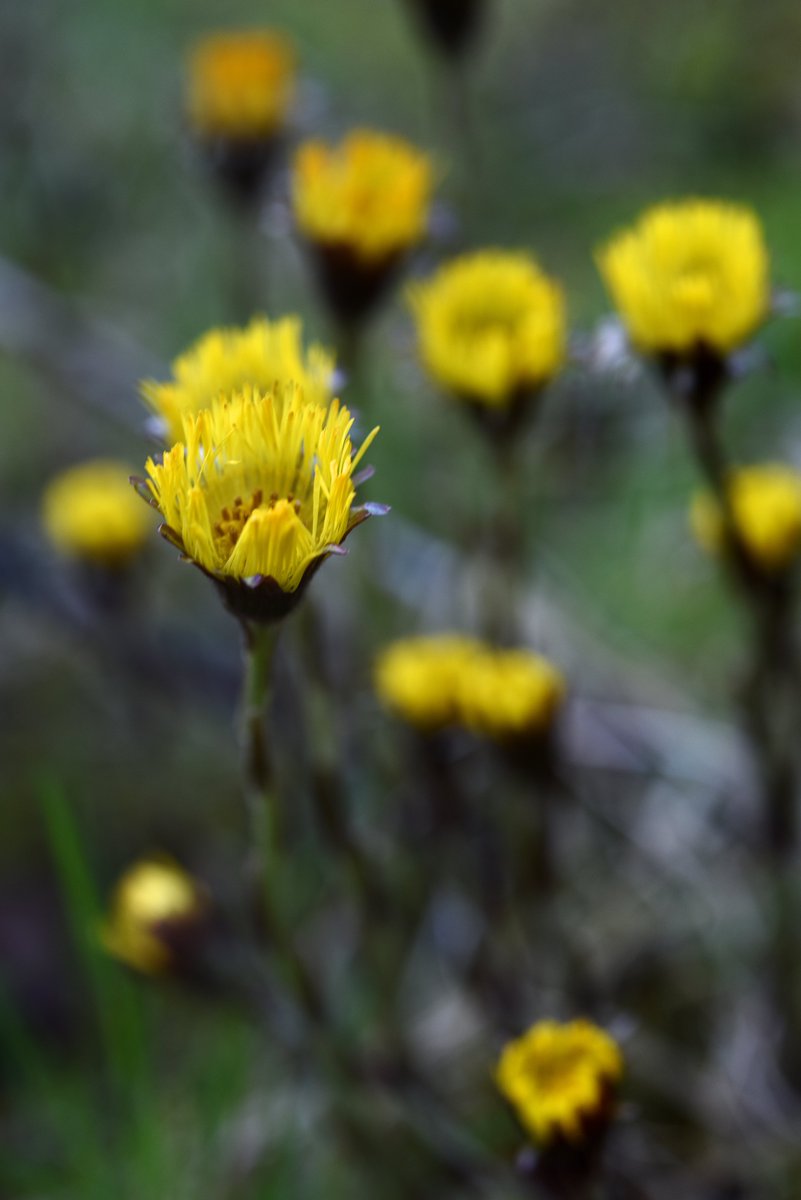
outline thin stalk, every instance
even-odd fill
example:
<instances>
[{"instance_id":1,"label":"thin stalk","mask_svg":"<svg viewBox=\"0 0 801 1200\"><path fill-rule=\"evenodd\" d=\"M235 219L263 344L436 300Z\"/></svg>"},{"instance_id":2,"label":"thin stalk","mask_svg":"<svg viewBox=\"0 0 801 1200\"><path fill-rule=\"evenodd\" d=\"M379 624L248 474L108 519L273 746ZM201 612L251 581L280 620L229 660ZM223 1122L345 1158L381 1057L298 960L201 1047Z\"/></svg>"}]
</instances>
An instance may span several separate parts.
<instances>
[{"instance_id":1,"label":"thin stalk","mask_svg":"<svg viewBox=\"0 0 801 1200\"><path fill-rule=\"evenodd\" d=\"M486 534L486 551L487 567L481 619L484 634L491 641L507 645L514 644L520 637L519 601L524 567L524 545L521 492L521 456L516 439L511 438L493 446L494 451L496 504L490 518Z\"/></svg>"}]
</instances>

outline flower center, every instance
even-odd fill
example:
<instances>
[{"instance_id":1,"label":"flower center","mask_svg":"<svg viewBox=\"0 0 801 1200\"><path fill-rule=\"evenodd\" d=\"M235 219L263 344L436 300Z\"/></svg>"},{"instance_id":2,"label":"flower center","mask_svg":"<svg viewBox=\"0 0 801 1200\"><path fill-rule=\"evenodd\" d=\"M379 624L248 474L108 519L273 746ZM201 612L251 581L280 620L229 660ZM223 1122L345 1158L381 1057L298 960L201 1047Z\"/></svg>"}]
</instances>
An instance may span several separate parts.
<instances>
[{"instance_id":1,"label":"flower center","mask_svg":"<svg viewBox=\"0 0 801 1200\"><path fill-rule=\"evenodd\" d=\"M527 1065L527 1072L535 1085L541 1090L557 1092L570 1087L575 1076L582 1066L586 1057L583 1049L572 1048L561 1051L552 1051L545 1057L540 1055L532 1056Z\"/></svg>"},{"instance_id":2,"label":"flower center","mask_svg":"<svg viewBox=\"0 0 801 1200\"><path fill-rule=\"evenodd\" d=\"M279 496L275 493L271 494L265 504L263 489L257 489L249 500L245 501L238 495L231 504L223 507L219 519L214 526L214 533L222 552L228 557L235 548L244 529L254 512L260 509L267 511L274 509L279 502ZM300 501L289 495L283 502L292 506L297 514L300 510Z\"/></svg>"}]
</instances>

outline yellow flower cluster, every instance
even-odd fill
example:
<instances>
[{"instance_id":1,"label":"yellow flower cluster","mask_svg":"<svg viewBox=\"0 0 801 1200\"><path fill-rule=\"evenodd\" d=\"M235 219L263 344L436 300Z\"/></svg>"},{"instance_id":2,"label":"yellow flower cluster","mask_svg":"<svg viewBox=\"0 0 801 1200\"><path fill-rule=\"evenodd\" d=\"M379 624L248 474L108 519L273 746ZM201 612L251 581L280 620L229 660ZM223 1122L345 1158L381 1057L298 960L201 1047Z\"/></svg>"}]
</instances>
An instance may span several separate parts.
<instances>
[{"instance_id":1,"label":"yellow flower cluster","mask_svg":"<svg viewBox=\"0 0 801 1200\"><path fill-rule=\"evenodd\" d=\"M295 69L293 50L281 36L265 31L211 35L199 41L190 57L187 86L187 115L194 130L202 136L254 140L270 137L284 123L293 92Z\"/></svg>"},{"instance_id":2,"label":"yellow flower cluster","mask_svg":"<svg viewBox=\"0 0 801 1200\"><path fill-rule=\"evenodd\" d=\"M193 561L211 576L258 582L271 579L283 592L295 592L310 567L334 552L353 527L366 517L366 510L354 508L353 470L378 430L374 430L354 457L350 434L354 419L335 399L327 408L306 401L296 384L282 384L268 394L251 387L217 397L208 409L183 415L183 440L163 455L162 461L148 460L149 489L167 524L163 531Z\"/></svg>"},{"instance_id":3,"label":"yellow flower cluster","mask_svg":"<svg viewBox=\"0 0 801 1200\"><path fill-rule=\"evenodd\" d=\"M112 567L122 567L139 552L151 532L153 522L130 488L130 469L123 464L112 460L92 460L66 470L51 482L44 493L42 504L42 517L45 530L51 542L60 552L94 564Z\"/></svg>"},{"instance_id":4,"label":"yellow flower cluster","mask_svg":"<svg viewBox=\"0 0 801 1200\"><path fill-rule=\"evenodd\" d=\"M170 934L198 921L206 906L205 896L195 881L171 859L159 857L141 860L128 869L118 882L113 892L107 918L101 928L100 934L103 945L110 954L137 970L149 974L155 974L169 968L173 957L170 945Z\"/></svg>"},{"instance_id":5,"label":"yellow flower cluster","mask_svg":"<svg viewBox=\"0 0 801 1200\"><path fill-rule=\"evenodd\" d=\"M623 1058L617 1043L603 1030L586 1020L577 1020L564 1024L546 1020L535 1024L523 1036L505 1045L495 1075L498 1088L514 1108L521 1122L539 1145L546 1145L558 1137L574 1142L581 1141L589 1122L604 1115L610 1104L612 1091L623 1074Z\"/></svg>"},{"instance_id":6,"label":"yellow flower cluster","mask_svg":"<svg viewBox=\"0 0 801 1200\"><path fill-rule=\"evenodd\" d=\"M421 241L426 231L433 180L432 166L428 157L403 139L365 130L351 132L337 147L315 140L303 144L295 155L292 179L292 203L297 226L310 241L328 246L346 247L362 262L373 263L394 257Z\"/></svg>"},{"instance_id":7,"label":"yellow flower cluster","mask_svg":"<svg viewBox=\"0 0 801 1200\"><path fill-rule=\"evenodd\" d=\"M644 213L635 227L619 234L598 252L598 264L609 291L635 346L646 353L687 355L702 346L723 356L744 342L766 318L770 305L769 260L759 221L749 209L715 201L687 200L658 205Z\"/></svg>"},{"instance_id":8,"label":"yellow flower cluster","mask_svg":"<svg viewBox=\"0 0 801 1200\"><path fill-rule=\"evenodd\" d=\"M304 352L300 318L288 316L272 322L264 317L255 317L245 328L215 328L206 333L172 363L172 379L164 384L150 380L142 383L141 394L165 428L165 440L169 445L183 438L183 415L206 409L220 392L230 393L248 386L264 391L291 381L301 387L308 402L326 405L331 401L335 364L333 355L315 342Z\"/></svg>"},{"instance_id":9,"label":"yellow flower cluster","mask_svg":"<svg viewBox=\"0 0 801 1200\"><path fill-rule=\"evenodd\" d=\"M455 396L489 407L506 407L523 392L534 390L549 380L562 366L566 352L565 304L561 288L541 271L535 260L526 254L487 250L461 256L444 265L429 280L409 288L409 299L416 321L421 357L426 368L438 384Z\"/></svg>"},{"instance_id":10,"label":"yellow flower cluster","mask_svg":"<svg viewBox=\"0 0 801 1200\"><path fill-rule=\"evenodd\" d=\"M458 718L457 699L460 679L466 663L478 652L480 643L470 638L454 635L405 638L390 645L379 655L374 667L374 680L377 693L384 704L410 724L427 731L440 729L456 722Z\"/></svg>"},{"instance_id":11,"label":"yellow flower cluster","mask_svg":"<svg viewBox=\"0 0 801 1200\"><path fill-rule=\"evenodd\" d=\"M729 477L729 497L734 523L746 550L754 563L767 572L778 572L788 567L797 557L801 548L801 473L782 464L761 464L732 471ZM724 540L724 524L718 501L708 493L700 493L693 499L690 515L692 528L700 544L711 553L721 553Z\"/></svg>"}]
</instances>

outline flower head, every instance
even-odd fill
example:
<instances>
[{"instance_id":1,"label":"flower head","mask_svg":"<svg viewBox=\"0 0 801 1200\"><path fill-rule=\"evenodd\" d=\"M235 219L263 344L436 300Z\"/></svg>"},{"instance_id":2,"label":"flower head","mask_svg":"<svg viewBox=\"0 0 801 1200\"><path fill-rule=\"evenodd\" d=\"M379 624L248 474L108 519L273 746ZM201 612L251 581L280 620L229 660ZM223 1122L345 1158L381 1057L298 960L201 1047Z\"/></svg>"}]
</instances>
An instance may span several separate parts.
<instances>
[{"instance_id":1,"label":"flower head","mask_svg":"<svg viewBox=\"0 0 801 1200\"><path fill-rule=\"evenodd\" d=\"M251 386L261 391L269 391L277 384L293 381L300 386L307 401L327 405L331 399L335 365L333 355L316 342L304 351L300 318L289 316L273 321L257 316L244 328L216 328L207 332L172 363L172 379L166 384L148 380L141 384L142 395L166 430L168 445L183 438L183 416L208 407L220 392L229 393Z\"/></svg>"},{"instance_id":2,"label":"flower head","mask_svg":"<svg viewBox=\"0 0 801 1200\"><path fill-rule=\"evenodd\" d=\"M688 200L658 205L644 213L636 225L613 238L598 254L598 264L608 289L635 346L646 353L689 356L701 349L725 356L749 338L768 315L770 301L769 260L759 220L750 209L716 201Z\"/></svg>"},{"instance_id":3,"label":"flower head","mask_svg":"<svg viewBox=\"0 0 801 1200\"><path fill-rule=\"evenodd\" d=\"M565 680L556 668L545 659L527 650L495 650L486 648L463 663L459 676L458 709L461 722L474 732L501 742L514 741L544 732L549 729L565 695Z\"/></svg>"},{"instance_id":4,"label":"flower head","mask_svg":"<svg viewBox=\"0 0 801 1200\"><path fill-rule=\"evenodd\" d=\"M51 481L44 494L42 504L42 518L48 538L59 551L92 564L114 568L127 565L142 548L150 534L152 526L147 513L131 491L129 481L130 471L124 464L109 460L92 460L70 468Z\"/></svg>"},{"instance_id":5,"label":"flower head","mask_svg":"<svg viewBox=\"0 0 801 1200\"><path fill-rule=\"evenodd\" d=\"M378 430L373 430L355 456L350 435L354 418L336 399L326 408L306 400L296 384L284 384L265 394L252 387L217 397L209 408L183 417L184 439L164 454L162 461L148 460L149 491L164 518L163 535L181 549L185 556L222 585L227 604L240 615L269 621L284 615L319 564L339 548L349 532L375 510L374 506L355 507L354 469Z\"/></svg>"},{"instance_id":6,"label":"flower head","mask_svg":"<svg viewBox=\"0 0 801 1200\"><path fill-rule=\"evenodd\" d=\"M623 1074L623 1059L619 1047L609 1034L586 1020L575 1020L566 1024L544 1021L535 1024L522 1036L506 1045L497 1066L495 1078L499 1089L514 1108L521 1122L540 1145L544 1146L558 1138L580 1143L593 1123L608 1118L615 1086Z\"/></svg>"},{"instance_id":7,"label":"flower head","mask_svg":"<svg viewBox=\"0 0 801 1200\"><path fill-rule=\"evenodd\" d=\"M489 250L464 255L444 265L432 278L409 289L409 299L416 320L422 361L433 377L445 390L476 405L499 409L508 408L521 396L545 384L563 366L566 350L564 295L558 285L541 272L536 262L528 255Z\"/></svg>"},{"instance_id":8,"label":"flower head","mask_svg":"<svg viewBox=\"0 0 801 1200\"><path fill-rule=\"evenodd\" d=\"M220 137L228 139L257 140L271 137L284 123L293 91L295 68L294 52L282 36L266 31L218 33L205 37L196 44L190 57L187 87L187 112L193 129L202 137Z\"/></svg>"},{"instance_id":9,"label":"flower head","mask_svg":"<svg viewBox=\"0 0 801 1200\"><path fill-rule=\"evenodd\" d=\"M374 680L377 693L384 704L408 723L426 732L433 732L458 721L459 680L464 666L480 649L482 644L470 638L457 635L406 638L392 643L377 658L374 669Z\"/></svg>"},{"instance_id":10,"label":"flower head","mask_svg":"<svg viewBox=\"0 0 801 1200\"><path fill-rule=\"evenodd\" d=\"M177 864L167 857L156 857L141 860L129 868L119 880L113 892L107 917L101 929L101 938L106 951L137 970L149 974L156 974L169 968L173 963L176 948L180 940L195 929L206 908L206 897L196 881Z\"/></svg>"},{"instance_id":11,"label":"flower head","mask_svg":"<svg viewBox=\"0 0 801 1200\"><path fill-rule=\"evenodd\" d=\"M780 464L763 464L731 471L729 478L729 500L736 529L747 553L756 566L767 572L778 572L793 564L801 548L801 472ZM724 544L724 525L718 501L708 493L698 493L693 500L690 515L692 528L700 544L711 553L720 553Z\"/></svg>"}]
</instances>

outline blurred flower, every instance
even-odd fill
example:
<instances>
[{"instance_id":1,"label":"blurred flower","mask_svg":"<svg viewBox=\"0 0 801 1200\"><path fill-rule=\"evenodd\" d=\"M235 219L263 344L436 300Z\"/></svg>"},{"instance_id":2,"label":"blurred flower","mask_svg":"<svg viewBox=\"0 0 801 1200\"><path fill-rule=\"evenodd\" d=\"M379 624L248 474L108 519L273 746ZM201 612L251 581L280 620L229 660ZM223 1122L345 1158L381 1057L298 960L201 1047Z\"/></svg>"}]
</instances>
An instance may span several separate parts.
<instances>
[{"instance_id":1,"label":"blurred flower","mask_svg":"<svg viewBox=\"0 0 801 1200\"><path fill-rule=\"evenodd\" d=\"M433 732L457 721L459 682L464 665L481 650L481 644L470 638L457 635L415 637L399 640L387 646L377 658L374 668L374 681L377 694L385 705L408 723L426 732Z\"/></svg>"},{"instance_id":2,"label":"blurred flower","mask_svg":"<svg viewBox=\"0 0 801 1200\"><path fill-rule=\"evenodd\" d=\"M474 732L501 742L509 742L543 733L549 729L565 695L565 681L559 671L545 659L527 650L495 650L487 648L467 659L461 666L458 684L458 709L461 722Z\"/></svg>"},{"instance_id":3,"label":"blurred flower","mask_svg":"<svg viewBox=\"0 0 801 1200\"><path fill-rule=\"evenodd\" d=\"M401 138L359 129L349 134L337 147L318 141L305 142L295 154L292 179L292 202L296 224L312 252L324 294L335 315L345 323L363 318L383 294L403 256L425 237L434 177L430 158Z\"/></svg>"},{"instance_id":4,"label":"blurred flower","mask_svg":"<svg viewBox=\"0 0 801 1200\"><path fill-rule=\"evenodd\" d=\"M140 860L129 868L118 881L112 895L108 914L101 930L102 943L110 954L142 973L156 974L169 969L180 955L181 945L196 933L207 906L206 895L194 879L167 856Z\"/></svg>"},{"instance_id":5,"label":"blurred flower","mask_svg":"<svg viewBox=\"0 0 801 1200\"><path fill-rule=\"evenodd\" d=\"M763 464L731 471L728 480L728 491L734 523L746 551L756 566L767 572L779 572L792 565L801 549L801 472L780 464ZM724 523L718 500L707 492L696 494L692 502L690 516L692 529L699 543L711 553L720 554L724 544Z\"/></svg>"},{"instance_id":6,"label":"blurred flower","mask_svg":"<svg viewBox=\"0 0 801 1200\"><path fill-rule=\"evenodd\" d=\"M130 469L124 464L109 460L92 460L70 468L52 480L45 491L42 502L42 517L45 530L52 544L61 552L94 566L117 569L128 565L140 551L151 533L152 525L146 512L130 490Z\"/></svg>"},{"instance_id":7,"label":"blurred flower","mask_svg":"<svg viewBox=\"0 0 801 1200\"><path fill-rule=\"evenodd\" d=\"M158 460L147 460L148 483L144 485L164 517L161 534L219 585L228 608L240 618L268 622L286 615L319 565L332 553L344 553L340 545L354 527L381 508L372 504L354 507L355 485L352 472L378 431L374 429L354 456L350 435L354 418L335 398L328 408L306 400L296 384L278 384L270 394L251 388L217 397L208 409L183 415L184 438Z\"/></svg>"},{"instance_id":8,"label":"blurred flower","mask_svg":"<svg viewBox=\"0 0 801 1200\"><path fill-rule=\"evenodd\" d=\"M474 39L478 30L485 6L485 0L408 0L417 13L423 28L436 48L449 55L456 56L462 53Z\"/></svg>"},{"instance_id":9,"label":"blurred flower","mask_svg":"<svg viewBox=\"0 0 801 1200\"><path fill-rule=\"evenodd\" d=\"M293 92L295 72L295 55L284 37L266 31L242 31L210 35L198 40L189 57L186 104L188 117L194 131L202 137L221 137L246 140L268 138L284 124Z\"/></svg>"},{"instance_id":10,"label":"blurred flower","mask_svg":"<svg viewBox=\"0 0 801 1200\"><path fill-rule=\"evenodd\" d=\"M521 1037L507 1044L502 1053L495 1076L499 1089L514 1108L521 1122L541 1147L562 1139L578 1144L599 1126L605 1126L611 1116L615 1087L623 1074L623 1059L619 1047L609 1034L586 1020L575 1020L565 1024L545 1020L535 1024Z\"/></svg>"},{"instance_id":11,"label":"blurred flower","mask_svg":"<svg viewBox=\"0 0 801 1200\"><path fill-rule=\"evenodd\" d=\"M426 368L442 388L471 405L503 414L505 419L522 409L533 392L543 386L562 366L566 352L565 308L562 291L528 255L489 250L464 255L445 264L426 282L415 284L409 290L409 301L416 320L421 355Z\"/></svg>"},{"instance_id":12,"label":"blurred flower","mask_svg":"<svg viewBox=\"0 0 801 1200\"><path fill-rule=\"evenodd\" d=\"M207 332L172 363L172 381L165 383L143 381L140 392L164 428L165 440L171 445L183 437L183 415L205 409L220 392L228 393L250 386L266 392L276 384L293 381L301 387L306 401L327 405L331 399L335 364L333 354L315 342L304 351L302 340L302 325L299 317L289 316L273 321L257 316L244 328L216 328Z\"/></svg>"},{"instance_id":13,"label":"blurred flower","mask_svg":"<svg viewBox=\"0 0 801 1200\"><path fill-rule=\"evenodd\" d=\"M767 317L770 303L769 260L760 223L751 209L721 202L691 199L657 206L645 212L634 227L619 234L600 250L597 257L602 276L635 346L645 353L690 358L700 350L723 358L747 340Z\"/></svg>"}]
</instances>

